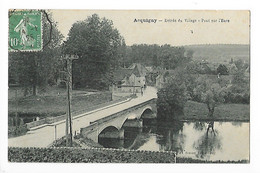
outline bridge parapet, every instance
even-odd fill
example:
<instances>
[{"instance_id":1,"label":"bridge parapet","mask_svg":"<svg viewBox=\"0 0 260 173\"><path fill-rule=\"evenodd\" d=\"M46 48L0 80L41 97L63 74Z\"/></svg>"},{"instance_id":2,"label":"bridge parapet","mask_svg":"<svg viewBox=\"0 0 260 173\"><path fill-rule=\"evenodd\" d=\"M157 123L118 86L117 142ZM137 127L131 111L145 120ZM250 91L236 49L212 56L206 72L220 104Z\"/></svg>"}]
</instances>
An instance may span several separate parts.
<instances>
[{"instance_id":1,"label":"bridge parapet","mask_svg":"<svg viewBox=\"0 0 260 173\"><path fill-rule=\"evenodd\" d=\"M92 123L96 122L98 124L105 123L103 122L110 121L111 119L118 118L116 117L123 115L121 114L126 114L132 112L132 111L142 107L148 103L152 102L152 104L156 103L156 98L153 98L153 99L146 101L142 103L129 108L127 108L123 110L116 113L110 115L101 119L95 121ZM155 109L152 110L155 112L157 112L157 110Z\"/></svg>"},{"instance_id":2,"label":"bridge parapet","mask_svg":"<svg viewBox=\"0 0 260 173\"><path fill-rule=\"evenodd\" d=\"M92 131L96 131L98 126L97 127L98 123L94 122L95 123L92 123L88 126L84 128L81 128L80 131L81 134L91 133Z\"/></svg>"}]
</instances>

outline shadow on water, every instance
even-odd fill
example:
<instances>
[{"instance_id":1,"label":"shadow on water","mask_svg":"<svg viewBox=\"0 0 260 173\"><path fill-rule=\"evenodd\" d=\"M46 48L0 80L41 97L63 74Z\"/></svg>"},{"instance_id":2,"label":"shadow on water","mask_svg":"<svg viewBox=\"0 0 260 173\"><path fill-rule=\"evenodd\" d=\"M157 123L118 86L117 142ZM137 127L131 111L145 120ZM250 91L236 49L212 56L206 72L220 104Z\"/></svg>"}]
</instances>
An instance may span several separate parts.
<instances>
[{"instance_id":1,"label":"shadow on water","mask_svg":"<svg viewBox=\"0 0 260 173\"><path fill-rule=\"evenodd\" d=\"M152 133L156 131L156 126L154 126L154 120L145 120L144 127L123 127L124 133L124 139L119 139L105 138L99 139L99 144L100 144L106 148L118 148L131 149L136 150L146 143L149 139L151 134Z\"/></svg>"},{"instance_id":2,"label":"shadow on water","mask_svg":"<svg viewBox=\"0 0 260 173\"><path fill-rule=\"evenodd\" d=\"M205 122L201 123L201 122L194 123L194 124L193 128L197 130L203 131L205 132L198 140L193 143L193 148L197 151L196 153L196 157L202 159L209 158L210 155L214 155L215 154L217 150L221 150L222 148L222 144L220 136L218 133L219 132L215 129L214 128L214 121L210 121L212 122Z\"/></svg>"},{"instance_id":3,"label":"shadow on water","mask_svg":"<svg viewBox=\"0 0 260 173\"><path fill-rule=\"evenodd\" d=\"M121 148L137 150L153 137L156 137L156 143L152 144L159 146L160 150L169 151L174 151L183 152L184 149L183 146L185 142L185 138L186 136L183 132L183 130L184 122L177 121L167 122L154 122L154 120L151 122L147 121L144 126L145 127L140 128L130 127L124 127L124 139L115 139L103 138L99 140L99 143L106 148Z\"/></svg>"},{"instance_id":4,"label":"shadow on water","mask_svg":"<svg viewBox=\"0 0 260 173\"><path fill-rule=\"evenodd\" d=\"M185 137L187 136L183 133L183 129L184 123L179 121L175 121L171 122L166 122L168 123L162 122L158 123L157 129L157 133L159 136L156 141L160 146L160 150L169 151L183 152L184 148L183 146L185 142Z\"/></svg>"}]
</instances>

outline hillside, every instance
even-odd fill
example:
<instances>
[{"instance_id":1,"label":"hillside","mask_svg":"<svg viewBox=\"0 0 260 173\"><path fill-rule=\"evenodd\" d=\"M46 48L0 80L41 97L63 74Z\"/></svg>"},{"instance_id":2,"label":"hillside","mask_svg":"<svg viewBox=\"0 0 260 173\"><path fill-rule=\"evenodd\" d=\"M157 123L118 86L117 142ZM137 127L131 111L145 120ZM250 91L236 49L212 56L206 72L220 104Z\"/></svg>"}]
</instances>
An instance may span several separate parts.
<instances>
[{"instance_id":1,"label":"hillside","mask_svg":"<svg viewBox=\"0 0 260 173\"><path fill-rule=\"evenodd\" d=\"M188 50L192 50L194 51L193 58L195 60L207 60L208 62L219 63L225 63L229 62L232 57L234 61L235 60L241 59L244 61L249 62L250 50L250 45L229 44L228 44L215 44L211 45L193 45L183 46Z\"/></svg>"}]
</instances>

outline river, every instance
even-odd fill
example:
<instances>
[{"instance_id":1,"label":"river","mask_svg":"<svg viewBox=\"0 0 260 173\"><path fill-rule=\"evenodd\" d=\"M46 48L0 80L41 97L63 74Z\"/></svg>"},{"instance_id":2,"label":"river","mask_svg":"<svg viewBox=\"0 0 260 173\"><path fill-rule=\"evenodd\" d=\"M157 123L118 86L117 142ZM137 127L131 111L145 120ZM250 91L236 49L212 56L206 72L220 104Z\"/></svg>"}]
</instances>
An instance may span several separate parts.
<instances>
[{"instance_id":1,"label":"river","mask_svg":"<svg viewBox=\"0 0 260 173\"><path fill-rule=\"evenodd\" d=\"M107 148L121 148L139 150L164 151L177 151L177 157L188 157L196 159L210 160L213 161L219 160L226 161L230 160L234 161L243 160L249 160L249 122L204 122L194 121L192 122L174 122L167 125L160 124L154 125L149 125L149 123L142 128L124 128L124 133L125 139L121 140L117 139L100 139L99 143Z\"/></svg>"}]
</instances>

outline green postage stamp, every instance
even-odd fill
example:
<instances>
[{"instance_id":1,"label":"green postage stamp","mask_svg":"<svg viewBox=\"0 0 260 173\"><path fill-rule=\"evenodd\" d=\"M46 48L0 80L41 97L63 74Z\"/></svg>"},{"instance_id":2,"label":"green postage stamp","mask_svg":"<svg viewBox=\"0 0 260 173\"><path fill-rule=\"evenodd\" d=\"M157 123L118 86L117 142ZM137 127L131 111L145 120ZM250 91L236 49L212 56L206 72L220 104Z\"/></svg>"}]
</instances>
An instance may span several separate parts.
<instances>
[{"instance_id":1,"label":"green postage stamp","mask_svg":"<svg viewBox=\"0 0 260 173\"><path fill-rule=\"evenodd\" d=\"M9 33L8 50L11 51L38 51L42 50L42 43L43 45L42 36L42 15L41 11L35 10L21 10L19 11L9 11Z\"/></svg>"}]
</instances>

